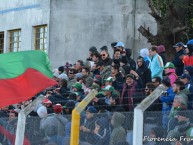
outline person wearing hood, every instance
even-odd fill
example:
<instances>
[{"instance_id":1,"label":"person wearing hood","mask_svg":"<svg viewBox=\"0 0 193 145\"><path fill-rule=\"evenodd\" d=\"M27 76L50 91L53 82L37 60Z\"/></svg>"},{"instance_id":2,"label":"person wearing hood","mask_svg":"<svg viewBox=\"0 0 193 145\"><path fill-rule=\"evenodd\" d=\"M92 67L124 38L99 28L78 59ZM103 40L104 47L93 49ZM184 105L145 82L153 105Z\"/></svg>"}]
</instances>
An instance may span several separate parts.
<instances>
[{"instance_id":1,"label":"person wearing hood","mask_svg":"<svg viewBox=\"0 0 193 145\"><path fill-rule=\"evenodd\" d=\"M117 145L126 142L126 132L124 128L123 129L123 124L125 121L125 117L122 113L116 112L114 112L111 120L111 125L112 123L113 128L110 138L110 145Z\"/></svg>"},{"instance_id":2,"label":"person wearing hood","mask_svg":"<svg viewBox=\"0 0 193 145\"><path fill-rule=\"evenodd\" d=\"M150 68L151 59L149 57L149 50L146 48L142 48L140 51L140 56L144 58L144 62L146 67L149 68Z\"/></svg>"},{"instance_id":3,"label":"person wearing hood","mask_svg":"<svg viewBox=\"0 0 193 145\"><path fill-rule=\"evenodd\" d=\"M144 89L146 84L151 82L151 70L147 67L146 67L144 59L142 56L139 56L137 59L138 70L137 68L136 72L139 76L143 82L143 87Z\"/></svg>"},{"instance_id":4,"label":"person wearing hood","mask_svg":"<svg viewBox=\"0 0 193 145\"><path fill-rule=\"evenodd\" d=\"M165 46L164 45L160 45L158 46L157 47L157 51L158 53L161 57L163 61L164 66L166 63L166 59Z\"/></svg>"},{"instance_id":5,"label":"person wearing hood","mask_svg":"<svg viewBox=\"0 0 193 145\"><path fill-rule=\"evenodd\" d=\"M136 69L136 62L131 58L132 52L132 50L128 48L126 48L125 47L126 57L128 61L128 63L131 69L135 71Z\"/></svg>"},{"instance_id":6,"label":"person wearing hood","mask_svg":"<svg viewBox=\"0 0 193 145\"><path fill-rule=\"evenodd\" d=\"M109 145L110 135L108 127L109 126L107 121L106 119L102 117L102 118L96 120L95 123L95 128L92 134L93 134L92 145Z\"/></svg>"},{"instance_id":7,"label":"person wearing hood","mask_svg":"<svg viewBox=\"0 0 193 145\"><path fill-rule=\"evenodd\" d=\"M178 78L177 74L175 72L175 67L173 63L171 62L167 62L165 66L164 67L165 74L170 78L171 87L172 86L173 86L174 83Z\"/></svg>"}]
</instances>

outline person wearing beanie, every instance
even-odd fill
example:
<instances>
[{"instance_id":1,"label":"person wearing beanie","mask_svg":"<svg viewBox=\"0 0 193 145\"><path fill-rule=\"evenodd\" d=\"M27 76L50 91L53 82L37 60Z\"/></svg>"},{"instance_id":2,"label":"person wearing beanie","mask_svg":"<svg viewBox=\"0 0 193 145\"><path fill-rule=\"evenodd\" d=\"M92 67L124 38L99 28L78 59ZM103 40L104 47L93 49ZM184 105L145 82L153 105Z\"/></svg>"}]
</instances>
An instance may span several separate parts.
<instances>
[{"instance_id":1,"label":"person wearing beanie","mask_svg":"<svg viewBox=\"0 0 193 145\"><path fill-rule=\"evenodd\" d=\"M167 129L168 122L169 118L169 114L172 107L172 105L175 95L171 86L169 77L165 77L162 81L162 85L164 85L167 89L166 91L162 93L162 94L159 98L162 103L162 124L163 128Z\"/></svg>"},{"instance_id":2,"label":"person wearing beanie","mask_svg":"<svg viewBox=\"0 0 193 145\"><path fill-rule=\"evenodd\" d=\"M56 106L55 104L53 108L54 110L54 114L51 115L47 117L43 123L42 124L42 129L44 132L47 137L48 135L48 142L53 142L59 145L62 144L63 137L65 136L65 127L68 121L65 117L62 116L62 109L63 109L61 105L60 104L56 104Z\"/></svg>"},{"instance_id":3,"label":"person wearing beanie","mask_svg":"<svg viewBox=\"0 0 193 145\"><path fill-rule=\"evenodd\" d=\"M82 124L80 126L80 140L83 141L90 143L92 143L92 140L93 134L92 134L95 128L95 122L97 119L94 114L98 112L97 111L93 106L89 106L86 110L86 117L85 117L83 122L82 120Z\"/></svg>"},{"instance_id":4,"label":"person wearing beanie","mask_svg":"<svg viewBox=\"0 0 193 145\"><path fill-rule=\"evenodd\" d=\"M171 62L167 62L165 66L164 67L165 74L170 78L171 87L172 86L173 86L174 83L178 78L177 74L175 72L175 67L173 63Z\"/></svg>"},{"instance_id":5,"label":"person wearing beanie","mask_svg":"<svg viewBox=\"0 0 193 145\"><path fill-rule=\"evenodd\" d=\"M160 45L158 46L157 47L157 51L158 53L161 57L163 61L164 66L166 63L166 55L165 46L164 45Z\"/></svg>"},{"instance_id":6,"label":"person wearing beanie","mask_svg":"<svg viewBox=\"0 0 193 145\"><path fill-rule=\"evenodd\" d=\"M144 58L144 62L146 67L149 68L150 68L150 66L151 60L149 56L149 52L148 48L142 48L140 51L140 56Z\"/></svg>"},{"instance_id":7,"label":"person wearing beanie","mask_svg":"<svg viewBox=\"0 0 193 145\"><path fill-rule=\"evenodd\" d=\"M133 111L134 107L134 104L136 104L136 98L138 102L139 101L138 98L142 96L142 92L143 84L140 78L139 77L139 76L135 71L131 70L131 74L128 74L125 78L125 84L124 82L123 87L120 98L120 103L123 105L125 110L128 111Z\"/></svg>"}]
</instances>

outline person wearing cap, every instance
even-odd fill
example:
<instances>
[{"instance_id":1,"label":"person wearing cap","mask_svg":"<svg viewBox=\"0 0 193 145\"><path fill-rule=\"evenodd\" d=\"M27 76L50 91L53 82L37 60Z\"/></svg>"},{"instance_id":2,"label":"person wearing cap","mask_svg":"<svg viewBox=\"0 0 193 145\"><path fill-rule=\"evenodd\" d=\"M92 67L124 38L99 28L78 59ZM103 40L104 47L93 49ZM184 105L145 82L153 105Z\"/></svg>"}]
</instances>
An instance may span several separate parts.
<instances>
[{"instance_id":1,"label":"person wearing cap","mask_svg":"<svg viewBox=\"0 0 193 145\"><path fill-rule=\"evenodd\" d=\"M78 92L82 95L80 96L84 95L84 90L82 88L82 84L79 82L77 82L72 86L73 90L72 88L73 91L71 92Z\"/></svg>"},{"instance_id":2,"label":"person wearing cap","mask_svg":"<svg viewBox=\"0 0 193 145\"><path fill-rule=\"evenodd\" d=\"M193 87L191 83L190 82L191 77L190 76L189 74L182 74L181 78L180 76L180 81L181 81L184 83L186 90L187 88L190 92L190 94L187 94L188 98L188 109L192 109L193 107L193 96L192 98L193 91Z\"/></svg>"},{"instance_id":3,"label":"person wearing cap","mask_svg":"<svg viewBox=\"0 0 193 145\"><path fill-rule=\"evenodd\" d=\"M151 71L151 77L153 78L159 76L161 78L162 78L163 70L164 67L162 58L161 57L157 52L157 47L153 46L149 48L149 52L151 59L150 69Z\"/></svg>"},{"instance_id":4,"label":"person wearing cap","mask_svg":"<svg viewBox=\"0 0 193 145\"><path fill-rule=\"evenodd\" d=\"M121 54L123 53L124 50L125 52L124 47L124 43L122 42L116 42L118 43L114 46L115 48L120 50Z\"/></svg>"},{"instance_id":5,"label":"person wearing cap","mask_svg":"<svg viewBox=\"0 0 193 145\"><path fill-rule=\"evenodd\" d=\"M114 65L113 67L112 65L111 71L112 85L114 88L116 90L120 92L122 91L123 87L124 80L123 76L120 71L119 66L120 65Z\"/></svg>"},{"instance_id":6,"label":"person wearing cap","mask_svg":"<svg viewBox=\"0 0 193 145\"><path fill-rule=\"evenodd\" d=\"M178 78L177 74L175 72L175 67L173 63L171 62L167 62L165 66L164 67L165 74L170 78L171 87L172 86L173 86L174 83Z\"/></svg>"},{"instance_id":7,"label":"person wearing cap","mask_svg":"<svg viewBox=\"0 0 193 145\"><path fill-rule=\"evenodd\" d=\"M162 103L162 124L163 128L165 128L166 130L168 122L169 118L169 114L172 107L172 105L175 95L175 93L174 93L170 83L170 79L169 77L165 77L162 81L162 85L164 85L167 89L166 91L162 93L162 94L159 98Z\"/></svg>"},{"instance_id":8,"label":"person wearing cap","mask_svg":"<svg viewBox=\"0 0 193 145\"><path fill-rule=\"evenodd\" d=\"M176 68L176 74L179 76L181 76L183 72L184 66L184 65L183 61L182 61L185 54L184 49L183 50L184 44L181 42L176 43L173 47L174 49L175 47L176 53L176 54L172 62Z\"/></svg>"},{"instance_id":9,"label":"person wearing cap","mask_svg":"<svg viewBox=\"0 0 193 145\"><path fill-rule=\"evenodd\" d=\"M188 55L185 55L183 58L184 66L193 66L193 39L192 39L187 42L187 46L186 51L188 48Z\"/></svg>"},{"instance_id":10,"label":"person wearing cap","mask_svg":"<svg viewBox=\"0 0 193 145\"><path fill-rule=\"evenodd\" d=\"M123 83L123 88L120 98L120 103L123 105L125 110L128 111L133 111L135 102L133 101L135 100L134 96L137 94L141 96L141 94L138 94L142 92L141 89L142 91L143 84L140 78L139 79L139 75L134 71L130 71L132 72L132 74L128 74L125 78L126 80L124 84Z\"/></svg>"},{"instance_id":11,"label":"person wearing cap","mask_svg":"<svg viewBox=\"0 0 193 145\"><path fill-rule=\"evenodd\" d=\"M95 128L95 122L97 119L95 116L95 115L97 112L98 111L94 108L96 107L90 106L88 108L87 106L86 112L86 116L83 122L81 123L84 123L80 125L80 139L81 141L85 141L92 144L92 138L93 134L92 134Z\"/></svg>"},{"instance_id":12,"label":"person wearing cap","mask_svg":"<svg viewBox=\"0 0 193 145\"><path fill-rule=\"evenodd\" d=\"M70 100L62 107L65 109L65 113L68 114L72 114L73 109L75 108L75 105L77 102L78 101Z\"/></svg>"},{"instance_id":13,"label":"person wearing cap","mask_svg":"<svg viewBox=\"0 0 193 145\"><path fill-rule=\"evenodd\" d=\"M104 79L105 83L105 86L109 86L108 85L112 86L113 80L113 78L111 77L106 78L108 79Z\"/></svg>"},{"instance_id":14,"label":"person wearing cap","mask_svg":"<svg viewBox=\"0 0 193 145\"><path fill-rule=\"evenodd\" d=\"M48 137L48 142L53 142L59 145L63 144L62 143L63 138L65 135L65 127L68 121L65 117L62 116L62 112L63 108L62 108L61 104L55 104L53 107L54 110L54 114L51 115L46 118L42 124L42 129Z\"/></svg>"},{"instance_id":15,"label":"person wearing cap","mask_svg":"<svg viewBox=\"0 0 193 145\"><path fill-rule=\"evenodd\" d=\"M104 91L105 98L105 102L106 104L110 104L110 96L111 98L113 91L114 93L114 89L111 85L107 85L107 86L104 87L106 88L102 88L102 91Z\"/></svg>"},{"instance_id":16,"label":"person wearing cap","mask_svg":"<svg viewBox=\"0 0 193 145\"><path fill-rule=\"evenodd\" d=\"M145 65L144 58L141 56L140 55L137 59L137 63L138 69L137 68L136 72L139 76L141 79L143 83L143 88L144 86L144 89L146 84L151 82L151 70Z\"/></svg>"}]
</instances>

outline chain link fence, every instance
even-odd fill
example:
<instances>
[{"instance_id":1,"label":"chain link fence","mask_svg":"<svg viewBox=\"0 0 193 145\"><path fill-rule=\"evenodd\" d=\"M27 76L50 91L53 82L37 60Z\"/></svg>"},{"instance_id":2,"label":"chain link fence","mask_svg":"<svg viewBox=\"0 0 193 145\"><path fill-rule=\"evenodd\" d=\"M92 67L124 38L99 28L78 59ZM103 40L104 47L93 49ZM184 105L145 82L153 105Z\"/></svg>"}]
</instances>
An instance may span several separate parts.
<instances>
[{"instance_id":1,"label":"chain link fence","mask_svg":"<svg viewBox=\"0 0 193 145\"><path fill-rule=\"evenodd\" d=\"M79 144L82 145L132 145L133 138L133 112L115 112L93 113L86 111L81 113L80 125ZM162 112L156 111L144 111L144 131L143 135L144 145L165 145L176 144L178 140L182 145L191 145L193 138L193 131L191 122L193 121L193 111L178 112L174 115L168 118L168 125L165 129L162 122L164 116L163 116ZM41 118L38 116L28 116L26 122L24 145L70 145L71 119L71 115L59 115L49 114L47 118ZM10 115L9 118L0 118L0 143L3 145L10 145L14 144L15 135L17 124L17 118L12 118Z\"/></svg>"}]
</instances>

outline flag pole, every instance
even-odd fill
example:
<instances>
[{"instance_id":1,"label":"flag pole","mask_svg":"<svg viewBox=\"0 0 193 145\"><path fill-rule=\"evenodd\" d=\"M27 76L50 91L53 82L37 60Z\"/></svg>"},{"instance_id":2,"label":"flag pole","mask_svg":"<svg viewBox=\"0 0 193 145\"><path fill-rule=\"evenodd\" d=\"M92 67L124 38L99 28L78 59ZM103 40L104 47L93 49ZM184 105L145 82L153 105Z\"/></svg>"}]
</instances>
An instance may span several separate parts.
<instances>
[{"instance_id":1,"label":"flag pole","mask_svg":"<svg viewBox=\"0 0 193 145\"><path fill-rule=\"evenodd\" d=\"M16 132L16 136L15 145L23 145L24 139L25 128L26 120L26 116L39 104L45 99L45 96L41 95L39 96L32 102L26 107L24 108L19 112L18 119Z\"/></svg>"}]
</instances>

